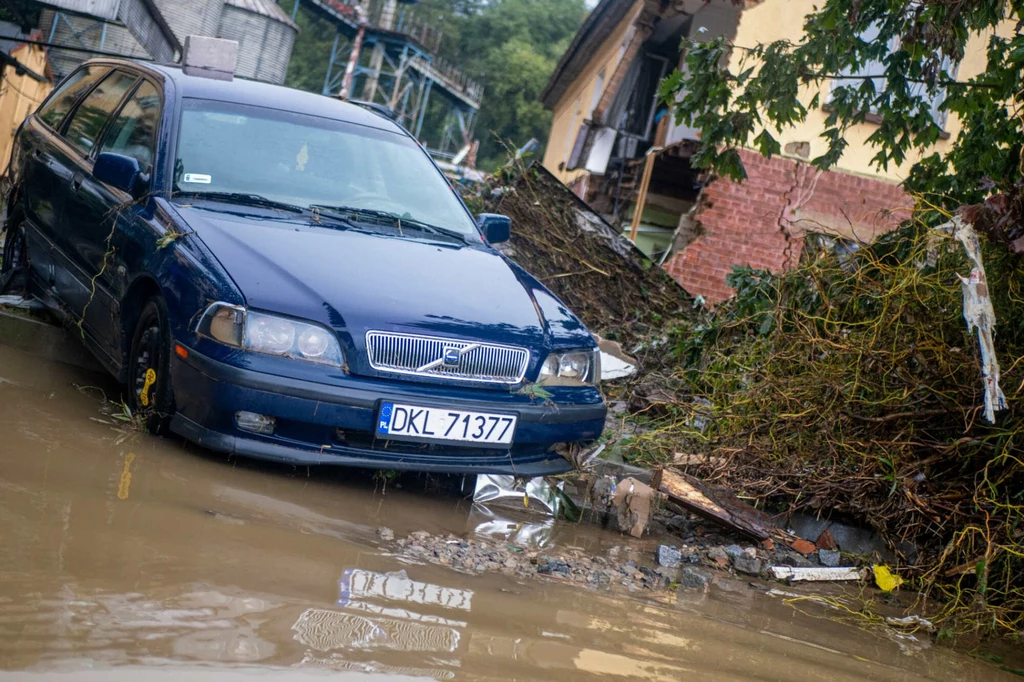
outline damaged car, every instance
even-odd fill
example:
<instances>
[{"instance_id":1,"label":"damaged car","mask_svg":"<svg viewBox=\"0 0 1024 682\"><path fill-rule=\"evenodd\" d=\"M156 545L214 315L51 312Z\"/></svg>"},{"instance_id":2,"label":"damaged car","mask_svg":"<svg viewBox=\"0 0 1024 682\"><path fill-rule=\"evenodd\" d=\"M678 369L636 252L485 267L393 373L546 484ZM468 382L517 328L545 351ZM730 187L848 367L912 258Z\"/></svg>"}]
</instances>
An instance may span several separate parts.
<instances>
[{"instance_id":1,"label":"damaged car","mask_svg":"<svg viewBox=\"0 0 1024 682\"><path fill-rule=\"evenodd\" d=\"M171 432L215 451L306 465L331 464L406 470L534 476L564 472L570 465L559 452L599 439L607 412L599 389L599 351L586 326L538 281L492 247L510 237L510 219L495 215L472 215L420 144L404 128L369 108L265 83L187 75L180 68L96 58L73 72L23 124L14 141L4 271L24 270L30 291L73 324L102 365L126 385L131 406L155 433Z\"/></svg>"}]
</instances>

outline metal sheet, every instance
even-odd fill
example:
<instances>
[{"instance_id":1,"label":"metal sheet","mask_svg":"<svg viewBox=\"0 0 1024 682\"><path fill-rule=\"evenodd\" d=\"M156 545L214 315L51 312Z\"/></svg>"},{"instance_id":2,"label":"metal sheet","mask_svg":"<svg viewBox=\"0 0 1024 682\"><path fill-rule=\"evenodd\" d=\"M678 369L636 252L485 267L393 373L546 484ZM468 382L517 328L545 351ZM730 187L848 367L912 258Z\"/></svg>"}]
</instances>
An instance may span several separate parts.
<instances>
[{"instance_id":1,"label":"metal sheet","mask_svg":"<svg viewBox=\"0 0 1024 682\"><path fill-rule=\"evenodd\" d=\"M64 10L70 12L109 21L114 21L118 19L118 13L122 0L43 0L40 4Z\"/></svg>"}]
</instances>

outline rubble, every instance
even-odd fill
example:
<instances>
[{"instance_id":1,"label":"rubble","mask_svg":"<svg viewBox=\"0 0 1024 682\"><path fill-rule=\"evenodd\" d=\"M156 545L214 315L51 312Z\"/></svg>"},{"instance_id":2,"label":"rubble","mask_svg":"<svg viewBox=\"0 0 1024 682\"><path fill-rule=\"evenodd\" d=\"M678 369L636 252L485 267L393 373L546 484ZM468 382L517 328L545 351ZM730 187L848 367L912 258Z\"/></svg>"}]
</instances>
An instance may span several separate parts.
<instances>
[{"instance_id":1,"label":"rubble","mask_svg":"<svg viewBox=\"0 0 1024 682\"><path fill-rule=\"evenodd\" d=\"M678 568L682 562L682 553L674 547L666 545L660 545L657 550L656 556L656 560L659 565L671 569Z\"/></svg>"},{"instance_id":2,"label":"rubble","mask_svg":"<svg viewBox=\"0 0 1024 682\"><path fill-rule=\"evenodd\" d=\"M832 567L838 567L841 560L841 555L839 550L819 549L818 552L818 560L823 566Z\"/></svg>"},{"instance_id":3,"label":"rubble","mask_svg":"<svg viewBox=\"0 0 1024 682\"><path fill-rule=\"evenodd\" d=\"M473 209L510 216L513 222L512 236L503 251L549 288L595 332L631 350L659 330L663 321L679 316L692 307L692 299L662 268L658 267L540 164L525 165L516 161L465 198Z\"/></svg>"}]
</instances>

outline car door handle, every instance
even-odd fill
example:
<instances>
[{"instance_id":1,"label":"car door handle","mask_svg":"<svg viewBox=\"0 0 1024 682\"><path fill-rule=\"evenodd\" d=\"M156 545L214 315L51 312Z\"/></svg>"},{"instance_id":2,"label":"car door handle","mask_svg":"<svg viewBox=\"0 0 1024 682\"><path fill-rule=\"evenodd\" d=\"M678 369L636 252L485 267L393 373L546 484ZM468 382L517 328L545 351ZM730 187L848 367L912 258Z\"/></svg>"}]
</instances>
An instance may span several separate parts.
<instances>
[{"instance_id":1,"label":"car door handle","mask_svg":"<svg viewBox=\"0 0 1024 682\"><path fill-rule=\"evenodd\" d=\"M71 186L72 190L77 192L81 187L84 180L84 175L80 173L76 173L73 177L71 181Z\"/></svg>"}]
</instances>

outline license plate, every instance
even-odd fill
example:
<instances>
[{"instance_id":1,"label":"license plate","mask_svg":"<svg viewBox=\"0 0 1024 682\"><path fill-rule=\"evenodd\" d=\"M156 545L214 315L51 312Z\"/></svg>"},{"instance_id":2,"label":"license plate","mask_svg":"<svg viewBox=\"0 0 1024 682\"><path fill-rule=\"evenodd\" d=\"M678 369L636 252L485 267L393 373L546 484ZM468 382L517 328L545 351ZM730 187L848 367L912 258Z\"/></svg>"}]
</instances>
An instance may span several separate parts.
<instances>
[{"instance_id":1,"label":"license plate","mask_svg":"<svg viewBox=\"0 0 1024 682\"><path fill-rule=\"evenodd\" d=\"M492 445L511 445L517 421L516 415L475 412L443 408L416 406L382 402L377 427L377 437L395 440L450 441Z\"/></svg>"}]
</instances>

